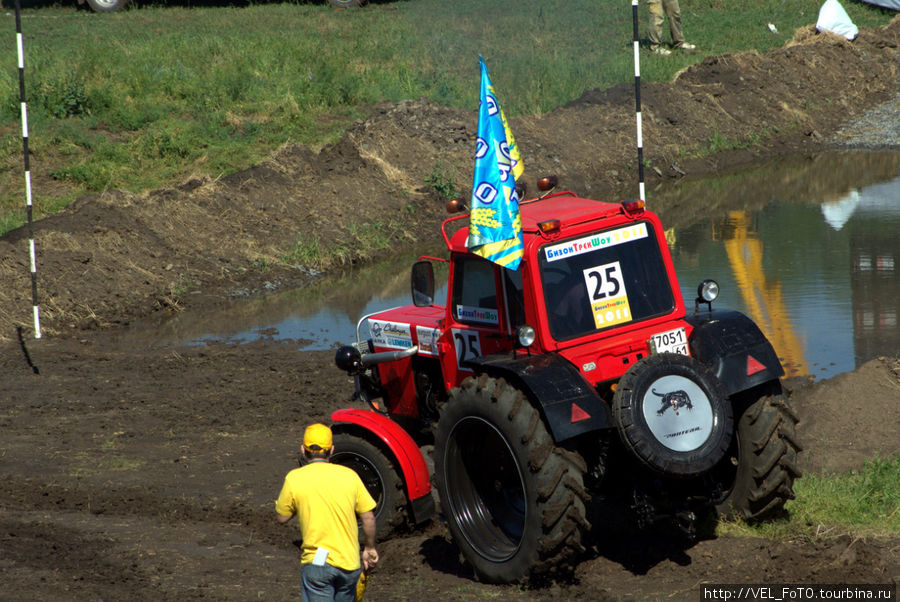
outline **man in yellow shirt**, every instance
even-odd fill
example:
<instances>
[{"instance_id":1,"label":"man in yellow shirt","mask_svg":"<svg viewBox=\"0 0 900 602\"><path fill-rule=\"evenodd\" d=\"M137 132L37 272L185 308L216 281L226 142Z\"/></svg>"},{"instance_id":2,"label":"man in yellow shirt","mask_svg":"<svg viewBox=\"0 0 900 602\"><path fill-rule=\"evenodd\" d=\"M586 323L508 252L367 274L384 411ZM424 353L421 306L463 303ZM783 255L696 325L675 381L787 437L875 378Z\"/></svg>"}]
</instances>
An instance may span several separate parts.
<instances>
[{"instance_id":1,"label":"man in yellow shirt","mask_svg":"<svg viewBox=\"0 0 900 602\"><path fill-rule=\"evenodd\" d=\"M377 504L366 489L356 472L349 468L328 462L334 450L330 428L322 424L312 424L305 430L302 451L309 463L288 473L275 506L278 523L285 524L297 515L302 536L301 577L303 599L308 602L353 602L361 569L357 515L361 518L365 544L362 561L366 571L375 566L379 558L375 546L376 523L373 510Z\"/></svg>"}]
</instances>

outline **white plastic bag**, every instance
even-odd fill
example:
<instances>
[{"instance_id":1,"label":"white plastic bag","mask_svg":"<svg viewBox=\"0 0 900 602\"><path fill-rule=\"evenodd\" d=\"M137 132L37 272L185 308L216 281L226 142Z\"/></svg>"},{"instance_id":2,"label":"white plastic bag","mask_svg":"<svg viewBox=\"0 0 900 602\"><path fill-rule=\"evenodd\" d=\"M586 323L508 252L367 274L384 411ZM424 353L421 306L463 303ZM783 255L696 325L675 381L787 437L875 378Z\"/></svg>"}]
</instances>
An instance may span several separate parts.
<instances>
[{"instance_id":1,"label":"white plastic bag","mask_svg":"<svg viewBox=\"0 0 900 602\"><path fill-rule=\"evenodd\" d=\"M852 21L842 5L836 0L826 0L820 10L816 27L817 31L830 31L842 36L851 41L857 37L858 33L858 28Z\"/></svg>"}]
</instances>

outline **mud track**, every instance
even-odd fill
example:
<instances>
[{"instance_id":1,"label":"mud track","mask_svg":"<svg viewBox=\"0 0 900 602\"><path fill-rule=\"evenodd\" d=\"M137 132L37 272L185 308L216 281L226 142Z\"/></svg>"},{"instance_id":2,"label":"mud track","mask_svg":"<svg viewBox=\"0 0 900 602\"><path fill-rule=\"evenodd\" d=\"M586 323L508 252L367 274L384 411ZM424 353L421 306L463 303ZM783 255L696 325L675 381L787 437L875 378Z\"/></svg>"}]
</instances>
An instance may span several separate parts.
<instances>
[{"instance_id":1,"label":"mud track","mask_svg":"<svg viewBox=\"0 0 900 602\"><path fill-rule=\"evenodd\" d=\"M331 352L298 352L291 342L218 343L184 348L116 344L114 333L137 318L212 307L227 299L301 283L313 273L311 266L280 261L297 241L317 236L322 248L334 248L332 267L391 252L368 243L362 225L378 223L397 246L435 237L442 210L439 195L423 184L439 159L462 188L470 178L476 114L418 101L376 108L338 143L320 150L288 146L263 165L219 180L194 179L176 188L135 195L114 191L78 200L69 210L36 224L44 339L33 340L25 231L15 231L0 239L0 385L2 389L0 473L0 599L62 599L281 599L298 594L296 531L273 521L273 501L284 475L294 464L301 427L347 405L351 382L331 365ZM883 29L862 31L855 43L801 29L790 45L769 53L712 57L684 71L672 84L648 86L644 98L645 141L650 181L707 174L789 153L806 153L848 144L885 147L884 138L859 129L868 111L896 107L900 66L900 16ZM900 577L900 540L850 537L822 527L821 537L778 542L729 537L682 544L662 533L601 539L577 567L574 581L536 590L478 584L461 562L440 521L423 530L379 545L384 561L369 585L369 599L619 599L625 597L697 600L703 583L895 583ZM635 181L631 89L624 86L591 93L549 114L511 120L528 169L527 178L555 171L570 189L597 197L618 194ZM881 357L852 372L817 384L788 383L801 418L805 471L843 471L860 467L866 458L899 454L896 431L900 418L900 361ZM701 152L715 135L748 147L715 156Z\"/></svg>"}]
</instances>

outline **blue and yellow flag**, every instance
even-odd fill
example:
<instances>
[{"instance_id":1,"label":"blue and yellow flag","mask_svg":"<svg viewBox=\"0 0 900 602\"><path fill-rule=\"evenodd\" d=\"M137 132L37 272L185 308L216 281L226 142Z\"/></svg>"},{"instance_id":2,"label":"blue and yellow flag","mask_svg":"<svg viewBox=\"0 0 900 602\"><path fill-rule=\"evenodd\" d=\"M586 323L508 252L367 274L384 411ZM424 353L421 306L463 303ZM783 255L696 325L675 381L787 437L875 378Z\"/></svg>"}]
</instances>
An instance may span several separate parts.
<instances>
[{"instance_id":1,"label":"blue and yellow flag","mask_svg":"<svg viewBox=\"0 0 900 602\"><path fill-rule=\"evenodd\" d=\"M521 221L515 183L524 169L515 141L495 95L484 60L479 56L481 75L480 103L468 242L467 246L473 253L513 270L517 269L524 252Z\"/></svg>"}]
</instances>

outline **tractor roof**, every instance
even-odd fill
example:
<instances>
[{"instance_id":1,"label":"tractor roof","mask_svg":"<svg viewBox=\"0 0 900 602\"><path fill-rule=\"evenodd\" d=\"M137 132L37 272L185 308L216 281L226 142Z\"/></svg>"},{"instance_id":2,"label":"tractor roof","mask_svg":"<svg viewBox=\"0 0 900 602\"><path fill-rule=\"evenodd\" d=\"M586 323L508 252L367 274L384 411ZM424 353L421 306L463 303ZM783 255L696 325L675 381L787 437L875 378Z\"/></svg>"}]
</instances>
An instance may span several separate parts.
<instances>
[{"instance_id":1,"label":"tractor roof","mask_svg":"<svg viewBox=\"0 0 900 602\"><path fill-rule=\"evenodd\" d=\"M552 220L559 220L562 231L575 225L623 214L623 207L621 203L612 203L587 199L580 197L569 191L561 191L542 198L523 201L520 205L520 213L522 221L523 230L526 234L535 234L539 232L539 224ZM462 227L452 237L451 246L455 249L461 250L465 249L468 236L468 228Z\"/></svg>"},{"instance_id":2,"label":"tractor roof","mask_svg":"<svg viewBox=\"0 0 900 602\"><path fill-rule=\"evenodd\" d=\"M592 200L579 197L572 192L562 191L548 196L540 200L536 199L525 201L520 204L520 213L522 218L523 230L527 232L537 232L539 223L549 220L559 220L562 228L622 213L622 204Z\"/></svg>"}]
</instances>

